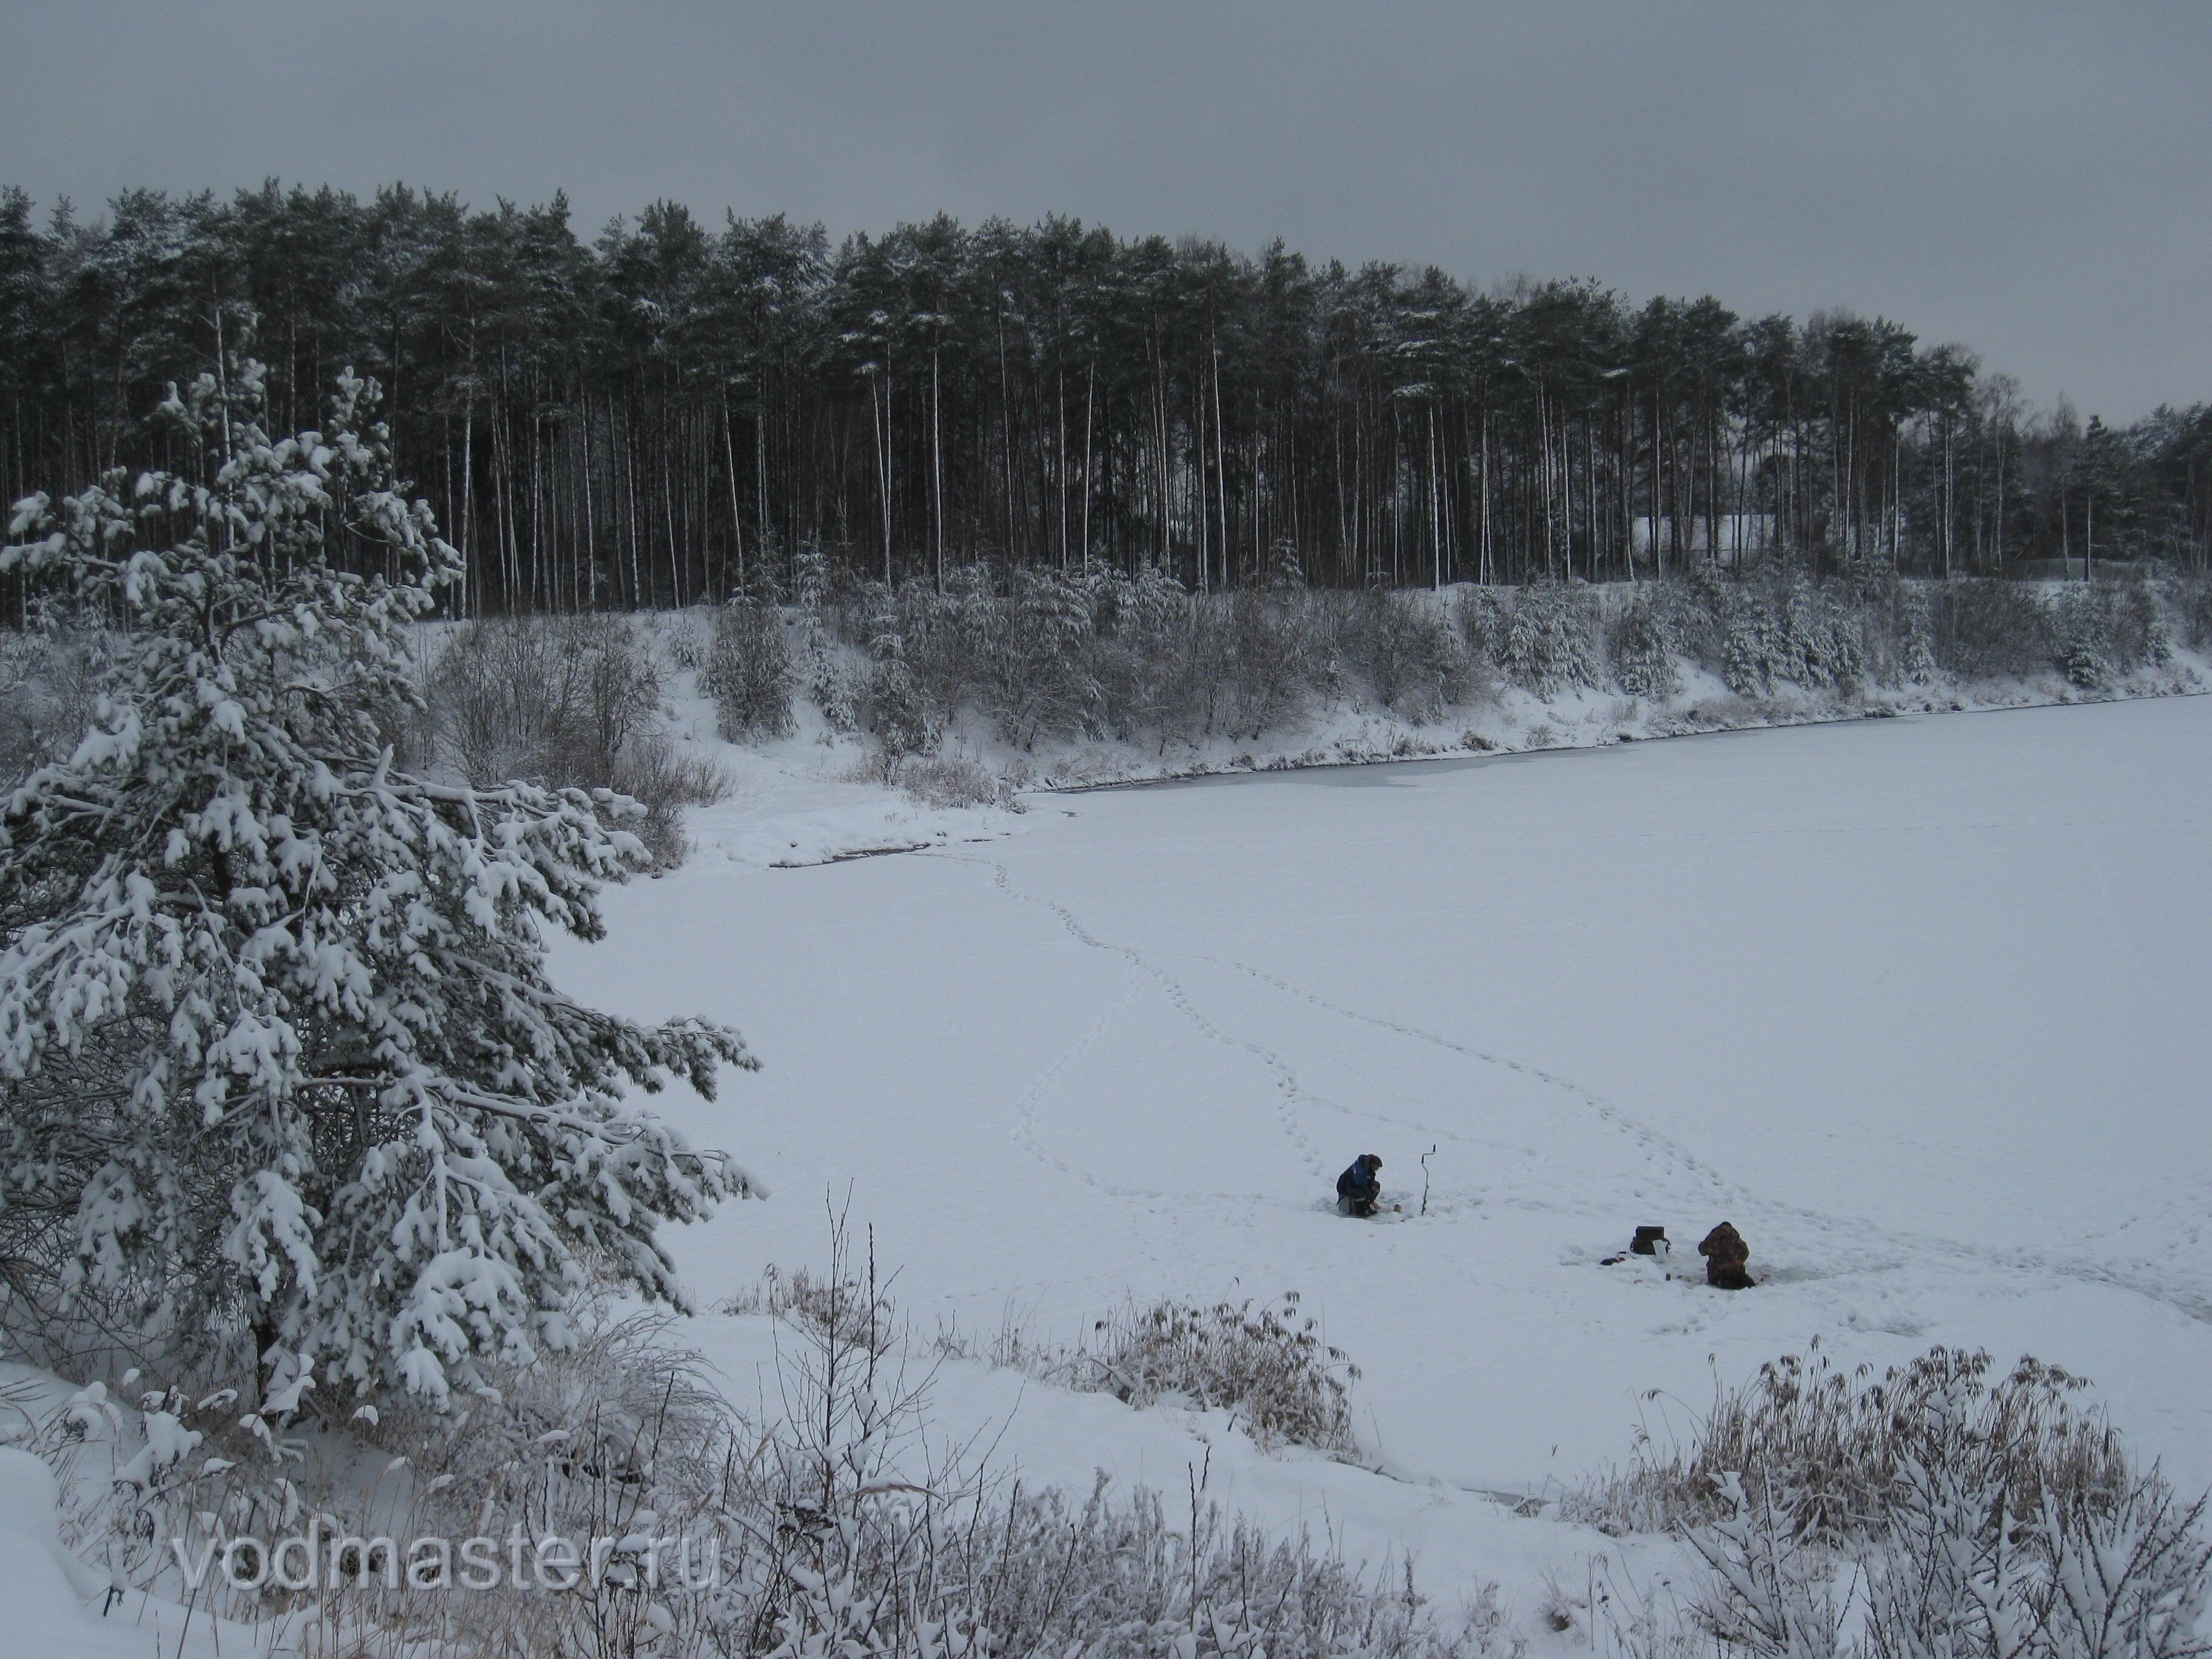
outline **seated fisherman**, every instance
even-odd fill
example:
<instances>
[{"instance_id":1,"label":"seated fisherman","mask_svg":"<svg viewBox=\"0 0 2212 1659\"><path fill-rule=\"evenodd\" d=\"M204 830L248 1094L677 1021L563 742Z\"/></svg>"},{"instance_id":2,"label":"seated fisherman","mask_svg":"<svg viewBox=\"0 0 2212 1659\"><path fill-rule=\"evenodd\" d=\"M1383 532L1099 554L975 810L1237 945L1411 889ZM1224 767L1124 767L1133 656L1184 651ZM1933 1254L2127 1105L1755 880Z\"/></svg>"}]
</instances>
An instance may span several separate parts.
<instances>
[{"instance_id":1,"label":"seated fisherman","mask_svg":"<svg viewBox=\"0 0 2212 1659\"><path fill-rule=\"evenodd\" d=\"M1376 1154L1364 1153L1339 1177L1336 1187L1340 1212L1353 1217L1369 1218L1375 1214L1382 1195L1378 1175L1382 1161Z\"/></svg>"}]
</instances>

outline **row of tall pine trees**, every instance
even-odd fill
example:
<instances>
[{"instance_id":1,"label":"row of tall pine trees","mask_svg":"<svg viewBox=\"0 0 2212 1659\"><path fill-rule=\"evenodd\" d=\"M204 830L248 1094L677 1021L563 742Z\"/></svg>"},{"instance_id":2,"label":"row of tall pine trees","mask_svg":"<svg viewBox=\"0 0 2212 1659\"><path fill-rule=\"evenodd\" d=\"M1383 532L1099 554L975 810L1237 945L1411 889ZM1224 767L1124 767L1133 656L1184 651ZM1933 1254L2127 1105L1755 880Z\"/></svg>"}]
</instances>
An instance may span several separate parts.
<instances>
[{"instance_id":1,"label":"row of tall pine trees","mask_svg":"<svg viewBox=\"0 0 2212 1659\"><path fill-rule=\"evenodd\" d=\"M2124 428L2025 405L2016 384L1957 345L1924 345L1899 324L1837 313L1742 318L1712 297L1633 302L1593 280L1470 286L1434 269L1312 263L1278 244L1249 256L1205 240L1127 239L1066 219L964 227L945 217L843 240L780 216L710 224L665 201L583 240L563 200L527 209L392 186L372 198L270 184L227 198L128 191L94 218L0 195L0 486L9 499L73 488L105 471L191 464L160 410L170 385L260 363L274 430L311 428L342 369L377 378L400 468L468 557L467 610L486 612L659 605L777 590L809 545L860 577L936 580L969 563L1164 568L1200 591L1269 579L1387 586L1646 577L1695 559L1880 560L1927 576L2000 572L2050 558L2166 559L2202 568L2212 549L2212 409L2163 410Z\"/></svg>"}]
</instances>

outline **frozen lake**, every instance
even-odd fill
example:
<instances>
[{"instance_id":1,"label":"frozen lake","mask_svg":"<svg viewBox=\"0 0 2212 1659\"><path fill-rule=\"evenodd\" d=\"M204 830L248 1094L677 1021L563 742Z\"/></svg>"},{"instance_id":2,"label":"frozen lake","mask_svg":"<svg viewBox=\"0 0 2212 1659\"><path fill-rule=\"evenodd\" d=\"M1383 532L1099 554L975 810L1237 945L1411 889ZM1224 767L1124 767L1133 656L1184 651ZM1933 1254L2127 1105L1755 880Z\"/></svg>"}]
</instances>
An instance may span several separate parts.
<instances>
[{"instance_id":1,"label":"frozen lake","mask_svg":"<svg viewBox=\"0 0 2212 1659\"><path fill-rule=\"evenodd\" d=\"M1940 1342L2036 1355L2094 1377L2121 1425L2188 1486L2212 1481L2212 1135L2205 961L2212 928L2212 697L1802 728L1495 762L1410 765L1043 799L1012 839L793 871L743 870L714 860L611 896L609 942L559 952L559 975L606 1006L643 1017L697 1011L732 1020L767 1064L709 1108L686 1095L666 1108L699 1139L730 1147L775 1191L676 1241L702 1301L823 1253L823 1197L847 1192L918 1325L993 1328L1010 1309L1067 1338L1128 1295L1264 1296L1294 1288L1363 1367L1361 1433L1382 1458L1456 1485L1522 1487L1622 1456L1648 1389L1690 1404L1816 1338L1841 1359L1888 1364ZM1345 1221L1324 1207L1336 1173L1359 1151L1379 1152L1390 1192L1417 1206L1429 1147L1429 1213L1391 1226ZM1766 1284L1734 1296L1706 1289L1692 1246L1721 1219L1737 1224ZM1596 1265L1644 1222L1667 1226L1686 1279Z\"/></svg>"}]
</instances>

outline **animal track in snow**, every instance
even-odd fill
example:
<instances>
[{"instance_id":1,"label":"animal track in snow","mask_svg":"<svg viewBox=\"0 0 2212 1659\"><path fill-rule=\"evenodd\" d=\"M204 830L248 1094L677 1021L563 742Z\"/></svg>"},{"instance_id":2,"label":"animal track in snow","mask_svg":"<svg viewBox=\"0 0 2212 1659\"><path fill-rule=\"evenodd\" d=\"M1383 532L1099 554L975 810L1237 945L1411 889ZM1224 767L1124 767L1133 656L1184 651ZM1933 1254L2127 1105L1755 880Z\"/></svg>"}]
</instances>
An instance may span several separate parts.
<instances>
[{"instance_id":1,"label":"animal track in snow","mask_svg":"<svg viewBox=\"0 0 2212 1659\"><path fill-rule=\"evenodd\" d=\"M1261 1045L1221 1030L1194 1003L1182 984L1139 951L1101 939L1091 933L1066 906L1017 888L1005 864L961 854L942 854L936 855L985 866L992 870L995 886L1009 897L1042 908L1056 917L1071 937L1086 947L1121 957L1158 986L1173 1006L1203 1035L1218 1043L1250 1054L1273 1073L1276 1081L1274 1111L1281 1130L1321 1179L1329 1179L1328 1161L1299 1119L1296 1103L1305 1097L1292 1066L1280 1055ZM1246 1201L1253 1195L1218 1194L1191 1195ZM1054 1074L1073 1055L1055 1063ZM1080 1045L1087 1049L1095 1035Z\"/></svg>"},{"instance_id":2,"label":"animal track in snow","mask_svg":"<svg viewBox=\"0 0 2212 1659\"><path fill-rule=\"evenodd\" d=\"M1230 968L1336 1016L1534 1079L1576 1101L1654 1161L1696 1182L1717 1206L1794 1238L1799 1260L1810 1254L1826 1264L1823 1272L1779 1272L1777 1284L1881 1272L1908 1259L1945 1261L1956 1270L2015 1273L2129 1290L2174 1309L2196 1322L2212 1323L2212 1297L2203 1286L2144 1271L2144 1266L2056 1258L2035 1251L1970 1243L1765 1198L1595 1091L1540 1066L1486 1050L1401 1021L1345 1006L1248 963L1200 954L1192 958ZM1142 951L1097 938L1066 905L1020 889L1000 861L933 849L919 854L988 867L1000 892L1048 911L1084 947L1120 957L1158 986L1178 1012L1210 1040L1253 1055L1274 1075L1279 1125L1321 1181L1331 1179L1328 1162L1299 1120L1297 1102L1310 1099L1290 1062L1273 1049L1224 1030L1200 1009L1182 984ZM1170 1194L1123 1188L1051 1158L1035 1139L1036 1108L1054 1080L1104 1033L1111 1011L1025 1095L1027 1150L1100 1190L1138 1200L1159 1211L1194 1200L1250 1205L1261 1200L1250 1192ZM1506 1184L1495 1199L1522 1208L1583 1213L1585 1207L1546 1196L1527 1176ZM1425 1125L1420 1132L1463 1139L1449 1130Z\"/></svg>"},{"instance_id":3,"label":"animal track in snow","mask_svg":"<svg viewBox=\"0 0 2212 1659\"><path fill-rule=\"evenodd\" d=\"M2116 1265L2049 1256L2039 1252L1976 1245L1765 1199L1725 1176L1678 1143L1581 1085L1534 1064L1496 1054L1408 1024L1345 1006L1245 962L1211 956L1198 958L1237 969L1326 1012L1534 1079L1581 1102L1638 1146L1704 1182L1717 1202L1747 1216L1815 1236L1803 1241L1831 1264L1828 1270L1778 1269L1772 1277L1776 1283L1798 1282L1887 1269L1914 1256L1947 1256L1955 1267L2014 1271L2134 1291L2201 1322L2212 1322L2212 1297L2201 1286L2143 1270L2146 1264Z\"/></svg>"}]
</instances>

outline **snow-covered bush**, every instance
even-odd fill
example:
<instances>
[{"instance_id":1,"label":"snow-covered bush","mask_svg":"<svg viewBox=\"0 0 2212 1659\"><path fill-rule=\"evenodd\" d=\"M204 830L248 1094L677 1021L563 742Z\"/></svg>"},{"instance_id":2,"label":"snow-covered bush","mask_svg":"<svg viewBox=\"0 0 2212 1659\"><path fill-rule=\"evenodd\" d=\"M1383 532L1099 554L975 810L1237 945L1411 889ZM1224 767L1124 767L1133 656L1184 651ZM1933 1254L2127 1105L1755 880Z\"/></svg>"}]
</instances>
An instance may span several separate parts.
<instances>
[{"instance_id":1,"label":"snow-covered bush","mask_svg":"<svg viewBox=\"0 0 2212 1659\"><path fill-rule=\"evenodd\" d=\"M1838 582L1815 582L1802 572L1793 571L1777 582L1773 599L1778 641L1785 657L1785 678L1803 687L1850 692L1865 678L1867 662L1862 631L1863 613Z\"/></svg>"},{"instance_id":2,"label":"snow-covered bush","mask_svg":"<svg viewBox=\"0 0 2212 1659\"><path fill-rule=\"evenodd\" d=\"M865 682L838 659L830 643L823 636L810 636L797 672L806 696L822 714L826 726L834 732L848 735L860 730L862 704L866 695Z\"/></svg>"},{"instance_id":3,"label":"snow-covered bush","mask_svg":"<svg viewBox=\"0 0 2212 1659\"><path fill-rule=\"evenodd\" d=\"M2106 580L2064 586L2051 609L2051 623L2055 639L2057 667L2077 687L2097 690L2141 668L2163 665L2171 659L2171 645L2153 590L2143 580Z\"/></svg>"},{"instance_id":4,"label":"snow-covered bush","mask_svg":"<svg viewBox=\"0 0 2212 1659\"><path fill-rule=\"evenodd\" d=\"M1007 592L995 591L988 568L978 565L956 571L941 594L925 583L911 582L895 593L875 588L862 643L878 661L895 658L903 664L916 695L939 724L968 709L981 715L1005 742L1026 749L1043 738L1094 735L1103 723L1102 695L1092 669L1098 602L1107 580L1048 570L1018 572Z\"/></svg>"},{"instance_id":5,"label":"snow-covered bush","mask_svg":"<svg viewBox=\"0 0 2212 1659\"><path fill-rule=\"evenodd\" d=\"M1739 696L1759 699L1784 685L1849 693L1869 676L1867 637L1873 603L1843 580L1814 579L1801 568L1776 567L1737 578L1702 568L1668 586L1661 605L1673 635L1686 653L1719 676Z\"/></svg>"},{"instance_id":6,"label":"snow-covered bush","mask_svg":"<svg viewBox=\"0 0 2212 1659\"><path fill-rule=\"evenodd\" d=\"M1319 1334L1315 1320L1301 1312L1295 1292L1274 1304L1165 1301L1141 1310L1133 1305L1096 1323L1089 1340L1066 1360L1066 1377L1140 1406L1172 1395L1235 1412L1260 1444L1295 1443L1340 1454L1354 1451L1349 1386L1359 1375L1357 1366Z\"/></svg>"},{"instance_id":7,"label":"snow-covered bush","mask_svg":"<svg viewBox=\"0 0 2212 1659\"><path fill-rule=\"evenodd\" d=\"M1597 621L1589 592L1577 585L1544 582L1513 590L1486 591L1467 614L1467 625L1482 642L1486 658L1513 684L1546 700L1575 689L1599 685Z\"/></svg>"},{"instance_id":8,"label":"snow-covered bush","mask_svg":"<svg viewBox=\"0 0 2212 1659\"><path fill-rule=\"evenodd\" d=\"M1741 1478L1730 1473L1720 1480L1727 1512L1686 1536L1707 1571L1694 1609L1698 1618L1725 1650L1759 1655L1763 1659L1837 1659L1848 1595L1837 1588L1835 1557L1801 1526L1793 1492L1763 1481L1747 1490Z\"/></svg>"},{"instance_id":9,"label":"snow-covered bush","mask_svg":"<svg viewBox=\"0 0 2212 1659\"><path fill-rule=\"evenodd\" d=\"M1093 662L1100 700L1100 728L1125 740L1147 730L1161 732L1190 724L1181 708L1176 665L1192 660L1196 638L1194 606L1181 586L1157 567L1147 566L1132 576L1115 574L1101 582Z\"/></svg>"},{"instance_id":10,"label":"snow-covered bush","mask_svg":"<svg viewBox=\"0 0 2212 1659\"><path fill-rule=\"evenodd\" d=\"M1957 1372L1905 1408L1914 1450L1904 1462L1881 1508L1832 1545L1797 1488L1726 1478L1727 1514L1686 1535L1707 1571L1695 1612L1726 1649L1767 1659L2190 1659L2212 1651L2202 1620L2212 1598L2212 1545L2203 1528L2205 1502L2181 1503L2155 1471L2128 1475L2117 1487L2045 1486L2033 1504L2021 1503L2021 1423L1985 1412L1975 1379ZM1844 1610L1858 1602L1857 1628L1846 1636Z\"/></svg>"},{"instance_id":11,"label":"snow-covered bush","mask_svg":"<svg viewBox=\"0 0 2212 1659\"><path fill-rule=\"evenodd\" d=\"M665 1324L639 1318L586 1330L572 1348L488 1372L495 1384L434 1409L418 1398L394 1401L380 1421L356 1420L357 1444L405 1450L401 1459L362 1458L374 1483L317 1481L294 1457L253 1477L280 1499L239 1522L271 1543L321 1520L325 1536L447 1536L520 1537L526 1566L542 1537L621 1539L604 1578L556 1595L507 1583L466 1595L387 1580L373 1554L360 1571L311 1591L224 1597L219 1611L257 1621L272 1647L397 1656L421 1651L664 1656L878 1653L981 1659L994 1654L1076 1653L1121 1659L1264 1655L1425 1659L1520 1653L1490 1585L1474 1585L1458 1617L1426 1606L1398 1561L1352 1565L1304 1534L1274 1536L1221 1510L1198 1471L1169 1499L1150 1491L1042 1489L929 1432L933 1364L891 1340L895 1314L871 1263L854 1259L839 1222L822 1273L782 1277L766 1294L787 1325L758 1416L733 1410ZM168 1551L159 1547L128 1556L125 1577L138 1583L158 1554L175 1588ZM682 1565L638 1547L655 1537L686 1540ZM171 1435L176 1468L197 1468L198 1449ZM202 1542L210 1518L185 1514L181 1535Z\"/></svg>"},{"instance_id":12,"label":"snow-covered bush","mask_svg":"<svg viewBox=\"0 0 2212 1659\"><path fill-rule=\"evenodd\" d=\"M1107 737L1191 742L1218 733L1249 740L1300 718L1322 699L1370 693L1396 712L1426 720L1468 694L1473 684L1469 656L1426 605L1403 594L1346 595L1275 584L1194 596L1155 568L1137 573L1018 571L1000 592L983 567L971 566L949 577L944 592L911 582L885 604L902 660L933 707L947 721L969 710L982 716L1003 741L1024 748L1043 741ZM874 629L861 642L880 657Z\"/></svg>"},{"instance_id":13,"label":"snow-covered bush","mask_svg":"<svg viewBox=\"0 0 2212 1659\"><path fill-rule=\"evenodd\" d=\"M703 638L691 612L679 611L669 617L665 626L662 639L668 660L677 670L696 673L705 666L709 634Z\"/></svg>"},{"instance_id":14,"label":"snow-covered bush","mask_svg":"<svg viewBox=\"0 0 2212 1659\"><path fill-rule=\"evenodd\" d=\"M1734 607L1726 620L1719 671L1723 681L1740 697L1756 698L1769 693L1777 679L1785 678L1790 659L1771 620L1753 605Z\"/></svg>"},{"instance_id":15,"label":"snow-covered bush","mask_svg":"<svg viewBox=\"0 0 2212 1659\"><path fill-rule=\"evenodd\" d=\"M68 760L38 769L0 809L0 1252L11 1264L0 1317L21 1339L93 1332L156 1350L174 1370L235 1356L273 1398L303 1387L367 1394L402 1385L435 1395L572 1341L568 1300L592 1275L680 1301L660 1224L702 1216L748 1181L718 1156L698 1153L627 1096L680 1079L711 1096L722 1066L753 1063L734 1031L691 1018L647 1028L578 1006L544 977L545 931L599 937L599 889L643 864L632 803L605 791L439 784L398 768L386 736L417 708L410 629L459 572L459 556L393 482L369 384L343 376L328 430L274 441L260 429L258 369L203 379L162 410L191 466L22 503L0 564L123 620L94 725Z\"/></svg>"},{"instance_id":16,"label":"snow-covered bush","mask_svg":"<svg viewBox=\"0 0 2212 1659\"><path fill-rule=\"evenodd\" d=\"M836 590L836 574L817 540L804 540L793 553L789 590L800 635L799 648L791 671L793 683L817 708L830 732L847 735L860 730L865 684L841 659L835 641L848 610ZM775 573L776 562L772 547L751 565L745 590L733 597L733 602L773 615L779 599Z\"/></svg>"},{"instance_id":17,"label":"snow-covered bush","mask_svg":"<svg viewBox=\"0 0 2212 1659\"><path fill-rule=\"evenodd\" d=\"M1629 696L1662 703L1676 694L1680 684L1674 639L1665 611L1649 592L1639 591L1618 610L1607 629L1607 653L1618 689Z\"/></svg>"},{"instance_id":18,"label":"snow-covered bush","mask_svg":"<svg viewBox=\"0 0 2212 1659\"><path fill-rule=\"evenodd\" d=\"M1935 656L1931 602L1924 593L1915 591L1905 593L1886 617L1890 627L1875 634L1889 646L1889 679L1893 683L1907 684L1925 684L1940 671Z\"/></svg>"},{"instance_id":19,"label":"snow-covered bush","mask_svg":"<svg viewBox=\"0 0 2212 1659\"><path fill-rule=\"evenodd\" d=\"M1093 584L1082 575L1047 569L1017 572L1011 593L989 606L969 606L963 614L971 626L981 625L973 649L981 667L980 695L982 709L1006 742L1027 750L1041 738L1092 736L1099 727L1100 697L1090 660L1096 599Z\"/></svg>"},{"instance_id":20,"label":"snow-covered bush","mask_svg":"<svg viewBox=\"0 0 2212 1659\"><path fill-rule=\"evenodd\" d=\"M1735 573L1701 563L1604 604L1599 590L1575 582L1469 591L1444 609L1425 593L1308 589L1274 574L1231 590L1194 595L1154 567L1131 573L961 566L936 585L863 583L815 611L852 657L902 660L939 727L966 732L971 716L1016 748L1104 738L1194 744L1212 738L1251 743L1333 707L1389 714L1407 721L1435 723L1512 684L1546 701L1600 688L1662 702L1678 692L1684 661L1704 666L1749 701L1789 688L1850 699L1869 686L2045 672L2057 663L2060 641L2050 611L2030 585L1998 581L1911 582L1870 562L1820 576L1802 563L1777 560ZM2079 623L2081 672L2118 672L2161 660L2160 607L2147 585L2103 584ZM802 673L826 712L853 708L866 724L868 690L837 667L826 638Z\"/></svg>"},{"instance_id":21,"label":"snow-covered bush","mask_svg":"<svg viewBox=\"0 0 2212 1659\"><path fill-rule=\"evenodd\" d=\"M863 706L866 726L877 743L883 781L896 782L908 757L933 751L943 732L938 710L904 660L895 658L873 664L867 680Z\"/></svg>"},{"instance_id":22,"label":"snow-covered bush","mask_svg":"<svg viewBox=\"0 0 2212 1659\"><path fill-rule=\"evenodd\" d=\"M793 728L793 696L797 679L779 612L767 607L740 602L720 607L714 614L713 633L698 678L699 689L710 698L715 709L718 733L727 742L786 737ZM822 692L818 678L813 689L819 701Z\"/></svg>"},{"instance_id":23,"label":"snow-covered bush","mask_svg":"<svg viewBox=\"0 0 2212 1659\"><path fill-rule=\"evenodd\" d=\"M2051 620L2056 666L2069 684L2081 690L2095 690L2106 687L2118 670L2112 659L2102 616L2092 594L2070 588L2052 605Z\"/></svg>"},{"instance_id":24,"label":"snow-covered bush","mask_svg":"<svg viewBox=\"0 0 2212 1659\"><path fill-rule=\"evenodd\" d=\"M1307 586L1302 557L1295 538L1280 534L1270 544L1267 551L1261 580L1264 586L1279 592L1304 592Z\"/></svg>"}]
</instances>

